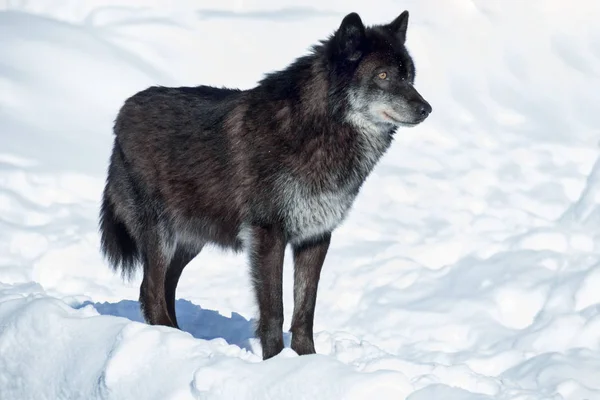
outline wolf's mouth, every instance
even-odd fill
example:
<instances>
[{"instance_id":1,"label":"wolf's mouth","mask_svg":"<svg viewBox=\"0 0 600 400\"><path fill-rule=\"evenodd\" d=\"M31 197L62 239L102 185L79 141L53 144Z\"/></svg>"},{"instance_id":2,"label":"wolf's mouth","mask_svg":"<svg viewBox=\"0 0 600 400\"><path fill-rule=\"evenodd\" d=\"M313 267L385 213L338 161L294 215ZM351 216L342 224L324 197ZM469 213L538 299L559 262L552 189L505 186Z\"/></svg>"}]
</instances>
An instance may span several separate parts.
<instances>
[{"instance_id":1,"label":"wolf's mouth","mask_svg":"<svg viewBox=\"0 0 600 400\"><path fill-rule=\"evenodd\" d=\"M382 111L383 116L387 119L397 123L400 123L400 121L385 111Z\"/></svg>"},{"instance_id":2,"label":"wolf's mouth","mask_svg":"<svg viewBox=\"0 0 600 400\"><path fill-rule=\"evenodd\" d=\"M385 119L389 120L394 123L398 125L412 126L417 125L421 122L413 122L403 121L398 118L394 116L390 113L385 111L381 111Z\"/></svg>"}]
</instances>

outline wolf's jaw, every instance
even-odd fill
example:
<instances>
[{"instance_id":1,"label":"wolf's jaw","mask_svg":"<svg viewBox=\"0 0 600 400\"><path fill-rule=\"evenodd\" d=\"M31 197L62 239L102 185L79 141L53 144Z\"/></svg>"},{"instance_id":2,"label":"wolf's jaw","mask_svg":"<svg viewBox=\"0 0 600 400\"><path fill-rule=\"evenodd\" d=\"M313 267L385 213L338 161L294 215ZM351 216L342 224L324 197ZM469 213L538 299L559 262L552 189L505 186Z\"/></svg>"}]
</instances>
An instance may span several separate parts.
<instances>
[{"instance_id":1,"label":"wolf's jaw","mask_svg":"<svg viewBox=\"0 0 600 400\"><path fill-rule=\"evenodd\" d=\"M390 113L385 111L380 112L383 116L385 120L385 122L395 125L397 127L413 127L420 124L421 122L422 121L414 122L403 121L398 118Z\"/></svg>"}]
</instances>

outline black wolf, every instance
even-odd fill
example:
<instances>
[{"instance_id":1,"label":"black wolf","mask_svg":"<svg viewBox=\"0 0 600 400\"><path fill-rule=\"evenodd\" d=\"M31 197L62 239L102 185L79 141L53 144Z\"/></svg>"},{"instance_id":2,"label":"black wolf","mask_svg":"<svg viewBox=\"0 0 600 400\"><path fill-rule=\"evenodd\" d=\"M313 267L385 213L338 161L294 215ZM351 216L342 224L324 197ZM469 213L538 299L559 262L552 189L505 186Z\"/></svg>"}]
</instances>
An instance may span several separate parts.
<instances>
[{"instance_id":1,"label":"black wolf","mask_svg":"<svg viewBox=\"0 0 600 400\"><path fill-rule=\"evenodd\" d=\"M174 88L151 87L128 98L119 112L114 125L115 137L100 214L101 247L112 267L129 277L139 263L144 267L140 292L141 307L147 323L178 327L174 307L176 286L184 267L209 243L237 251L246 250L249 254L252 278L260 315L257 330L265 360L277 354L283 349L282 266L286 244L292 245L294 262L294 303L291 346L299 355L314 353L313 322L319 277L334 229L344 220L364 181L390 145L398 127L417 125L426 119L433 109L414 88L415 67L405 45L409 12L405 11L389 24L365 27L358 14L349 13L335 32L283 70L268 74L253 89L241 90L203 86Z\"/></svg>"}]
</instances>

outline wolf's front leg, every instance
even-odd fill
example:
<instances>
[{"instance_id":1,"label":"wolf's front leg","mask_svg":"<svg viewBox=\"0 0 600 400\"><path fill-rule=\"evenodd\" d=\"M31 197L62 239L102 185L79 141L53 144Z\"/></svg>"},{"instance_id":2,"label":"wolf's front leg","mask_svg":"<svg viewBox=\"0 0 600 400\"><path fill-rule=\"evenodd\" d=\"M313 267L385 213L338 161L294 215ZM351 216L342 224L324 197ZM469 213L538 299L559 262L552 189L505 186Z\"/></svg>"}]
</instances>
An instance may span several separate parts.
<instances>
[{"instance_id":1,"label":"wolf's front leg","mask_svg":"<svg viewBox=\"0 0 600 400\"><path fill-rule=\"evenodd\" d=\"M293 250L294 258L294 308L292 324L291 326L292 338L291 346L294 351L300 355L315 353L313 337L313 325L318 285L321 270L329 247L331 235L328 233L321 238L294 246Z\"/></svg>"},{"instance_id":2,"label":"wolf's front leg","mask_svg":"<svg viewBox=\"0 0 600 400\"><path fill-rule=\"evenodd\" d=\"M257 334L261 341L263 356L263 361L280 353L283 348L283 335L282 330L283 322L282 277L284 254L286 242L282 230L275 226L253 226L251 232L251 241L249 246L252 277L260 314L257 330Z\"/></svg>"}]
</instances>

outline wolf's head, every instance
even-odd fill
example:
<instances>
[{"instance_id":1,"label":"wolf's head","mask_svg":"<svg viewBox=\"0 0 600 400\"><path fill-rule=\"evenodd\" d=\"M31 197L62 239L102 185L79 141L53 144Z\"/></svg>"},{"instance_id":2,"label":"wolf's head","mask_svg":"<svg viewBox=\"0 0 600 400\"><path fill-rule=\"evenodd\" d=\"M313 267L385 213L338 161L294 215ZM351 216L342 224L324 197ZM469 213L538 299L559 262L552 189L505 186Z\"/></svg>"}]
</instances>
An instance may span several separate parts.
<instances>
[{"instance_id":1,"label":"wolf's head","mask_svg":"<svg viewBox=\"0 0 600 400\"><path fill-rule=\"evenodd\" d=\"M389 24L365 27L357 13L351 13L346 16L332 38L333 42L330 55L334 63L349 82L346 88L348 103L347 118L355 124L381 127L387 129L402 126L414 126L424 121L432 111L432 106L414 89L415 68L411 57L405 47L406 36L409 13L405 10Z\"/></svg>"}]
</instances>

